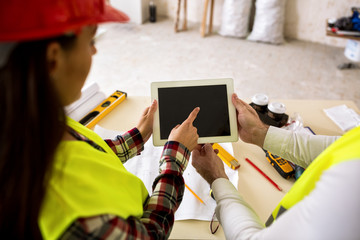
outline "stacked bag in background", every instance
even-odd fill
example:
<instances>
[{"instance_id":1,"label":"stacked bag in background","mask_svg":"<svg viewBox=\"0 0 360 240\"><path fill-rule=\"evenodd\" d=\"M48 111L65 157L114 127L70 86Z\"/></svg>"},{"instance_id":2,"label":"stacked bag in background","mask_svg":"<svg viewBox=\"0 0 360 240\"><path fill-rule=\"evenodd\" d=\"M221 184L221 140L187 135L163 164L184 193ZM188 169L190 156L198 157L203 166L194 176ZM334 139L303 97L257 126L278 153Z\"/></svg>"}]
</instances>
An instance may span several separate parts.
<instances>
[{"instance_id":1,"label":"stacked bag in background","mask_svg":"<svg viewBox=\"0 0 360 240\"><path fill-rule=\"evenodd\" d=\"M223 7L221 28L220 29L219 34L223 36L245 38L252 41L263 42L273 44L282 44L284 40L283 34L284 30L285 12L285 6L286 0L256 0L255 5L255 17L253 27L251 33L249 35L249 26L252 4L252 0L225 0Z\"/></svg>"},{"instance_id":2,"label":"stacked bag in background","mask_svg":"<svg viewBox=\"0 0 360 240\"><path fill-rule=\"evenodd\" d=\"M220 29L219 34L223 36L243 38L247 37L248 33L251 7L252 5L252 0L225 0L223 5L222 16L221 28Z\"/></svg>"}]
</instances>

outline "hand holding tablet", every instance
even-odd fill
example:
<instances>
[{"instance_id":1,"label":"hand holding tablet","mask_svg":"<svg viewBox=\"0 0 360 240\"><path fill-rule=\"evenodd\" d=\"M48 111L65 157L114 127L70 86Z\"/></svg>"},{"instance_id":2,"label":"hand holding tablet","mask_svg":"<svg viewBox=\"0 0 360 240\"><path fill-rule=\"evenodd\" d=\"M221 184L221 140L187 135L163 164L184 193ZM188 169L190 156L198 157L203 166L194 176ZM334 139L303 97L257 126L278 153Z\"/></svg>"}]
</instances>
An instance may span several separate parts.
<instances>
[{"instance_id":1,"label":"hand holding tablet","mask_svg":"<svg viewBox=\"0 0 360 240\"><path fill-rule=\"evenodd\" d=\"M187 119L189 115L196 107L200 107L200 111L192 124L196 127L199 135L198 143L233 142L238 140L236 113L235 109L231 102L231 95L233 92L233 79L208 79L206 80L180 81L155 82L151 84L151 94L152 100L158 100L158 108L155 114L154 119L153 142L155 146L161 146L166 143L173 128Z\"/></svg>"}]
</instances>

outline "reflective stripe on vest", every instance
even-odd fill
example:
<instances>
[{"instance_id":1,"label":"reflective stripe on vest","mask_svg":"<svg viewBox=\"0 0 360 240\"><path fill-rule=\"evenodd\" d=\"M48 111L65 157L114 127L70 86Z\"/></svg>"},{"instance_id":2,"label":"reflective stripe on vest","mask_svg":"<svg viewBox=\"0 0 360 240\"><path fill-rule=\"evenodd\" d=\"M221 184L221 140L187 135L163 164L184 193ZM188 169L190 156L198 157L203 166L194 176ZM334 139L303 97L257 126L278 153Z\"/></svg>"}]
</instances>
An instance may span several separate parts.
<instances>
[{"instance_id":1,"label":"reflective stripe on vest","mask_svg":"<svg viewBox=\"0 0 360 240\"><path fill-rule=\"evenodd\" d=\"M143 204L147 197L148 193L142 181L137 177L126 170L117 156L105 142L95 133L72 119L68 119L68 125L76 131L90 139L103 148L106 152L99 151L86 142L80 141L62 141L59 146L56 153L54 165L49 183L39 216L39 225L44 239L58 239L68 227L78 218L95 216L103 214L111 214L116 215L125 219L130 216L141 217L143 214Z\"/></svg>"},{"instance_id":2,"label":"reflective stripe on vest","mask_svg":"<svg viewBox=\"0 0 360 240\"><path fill-rule=\"evenodd\" d=\"M268 226L282 214L303 199L303 198L311 193L315 187L323 172L331 167L343 162L360 159L360 126L346 133L346 134L332 144L314 160L295 183L288 193L284 196L267 221L265 225Z\"/></svg>"}]
</instances>

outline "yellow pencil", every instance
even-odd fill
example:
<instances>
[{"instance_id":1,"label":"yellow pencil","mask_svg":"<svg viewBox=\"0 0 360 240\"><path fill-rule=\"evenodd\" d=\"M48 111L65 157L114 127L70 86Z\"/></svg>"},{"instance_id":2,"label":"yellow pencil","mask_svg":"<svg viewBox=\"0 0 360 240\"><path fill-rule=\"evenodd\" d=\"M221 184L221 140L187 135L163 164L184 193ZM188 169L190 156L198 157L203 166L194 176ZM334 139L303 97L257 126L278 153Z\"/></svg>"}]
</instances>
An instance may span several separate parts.
<instances>
[{"instance_id":1,"label":"yellow pencil","mask_svg":"<svg viewBox=\"0 0 360 240\"><path fill-rule=\"evenodd\" d=\"M185 186L198 200L205 205L206 205L202 199L187 185L185 183Z\"/></svg>"}]
</instances>

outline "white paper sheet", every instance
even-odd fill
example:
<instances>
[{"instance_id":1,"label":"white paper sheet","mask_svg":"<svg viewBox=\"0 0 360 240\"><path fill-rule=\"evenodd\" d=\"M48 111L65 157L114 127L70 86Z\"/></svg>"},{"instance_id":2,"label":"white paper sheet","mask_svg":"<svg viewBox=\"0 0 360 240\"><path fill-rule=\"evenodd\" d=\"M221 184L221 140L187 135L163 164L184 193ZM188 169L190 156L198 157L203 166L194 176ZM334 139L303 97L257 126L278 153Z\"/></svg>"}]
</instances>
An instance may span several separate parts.
<instances>
[{"instance_id":1,"label":"white paper sheet","mask_svg":"<svg viewBox=\"0 0 360 240\"><path fill-rule=\"evenodd\" d=\"M189 219L204 220L209 221L211 220L215 210L216 204L215 200L211 198L210 193L210 187L208 183L198 174L194 168L191 163L192 159L190 161L183 175L185 183L203 200L205 204L202 204L186 187L185 189L184 196L183 200L175 214L175 220L184 220ZM229 179L234 185L237 189L238 177L238 171L234 170L229 167L224 163L224 167L227 175ZM231 143L224 143L220 145L223 146L232 147Z\"/></svg>"},{"instance_id":2,"label":"white paper sheet","mask_svg":"<svg viewBox=\"0 0 360 240\"><path fill-rule=\"evenodd\" d=\"M210 221L215 210L216 202L210 196L210 189L209 185L196 171L191 163L192 159L190 157L190 161L183 175L185 183L204 201L205 205L203 204L186 188L185 189L183 200L175 214L175 220L180 220L193 219ZM139 155L127 161L124 165L127 170L140 178L144 182L145 186L150 194L151 196L153 181L159 173L159 162L163 148L161 147L154 147L152 143L151 137L144 146L144 151ZM121 133L110 130L108 130L96 125L94 131L103 138L112 138ZM223 165L230 180L237 189L238 175L238 171L230 168L225 164ZM230 143L221 143L220 145L224 147L229 153L233 155L232 144Z\"/></svg>"},{"instance_id":3,"label":"white paper sheet","mask_svg":"<svg viewBox=\"0 0 360 240\"><path fill-rule=\"evenodd\" d=\"M335 124L344 131L347 131L355 127L360 125L360 115L356 113L353 109L349 108L345 105L338 105L340 106L331 107L333 108L324 109L324 111L329 118L334 121Z\"/></svg>"}]
</instances>

